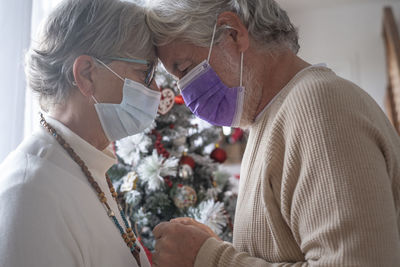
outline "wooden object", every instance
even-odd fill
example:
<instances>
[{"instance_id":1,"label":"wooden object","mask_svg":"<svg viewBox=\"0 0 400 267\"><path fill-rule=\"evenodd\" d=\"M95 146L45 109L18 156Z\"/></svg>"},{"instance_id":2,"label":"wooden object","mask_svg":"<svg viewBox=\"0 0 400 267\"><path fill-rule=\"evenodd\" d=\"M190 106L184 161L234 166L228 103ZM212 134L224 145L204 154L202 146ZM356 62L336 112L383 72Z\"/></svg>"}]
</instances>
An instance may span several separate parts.
<instances>
[{"instance_id":1,"label":"wooden object","mask_svg":"<svg viewBox=\"0 0 400 267\"><path fill-rule=\"evenodd\" d=\"M386 53L388 76L388 83L386 97L386 107L388 115L391 121L399 134L400 134L400 37L398 29L393 12L391 7L384 7L383 31L383 35L386 49Z\"/></svg>"}]
</instances>

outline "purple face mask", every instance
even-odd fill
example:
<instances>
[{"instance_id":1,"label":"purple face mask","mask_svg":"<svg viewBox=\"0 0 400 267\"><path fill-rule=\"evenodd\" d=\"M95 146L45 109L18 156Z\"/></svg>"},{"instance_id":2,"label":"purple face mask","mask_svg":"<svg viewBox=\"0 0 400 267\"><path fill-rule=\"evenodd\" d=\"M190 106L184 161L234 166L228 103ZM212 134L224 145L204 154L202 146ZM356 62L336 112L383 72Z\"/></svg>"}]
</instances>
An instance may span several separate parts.
<instances>
[{"instance_id":1,"label":"purple face mask","mask_svg":"<svg viewBox=\"0 0 400 267\"><path fill-rule=\"evenodd\" d=\"M240 122L243 108L244 88L242 85L243 56L243 52L241 56L241 63L240 86L238 87L230 88L225 85L218 76L209 63L216 30L216 26L215 25L208 58L193 69L178 82L178 86L180 89L185 103L196 116L214 125L221 126L238 127Z\"/></svg>"}]
</instances>

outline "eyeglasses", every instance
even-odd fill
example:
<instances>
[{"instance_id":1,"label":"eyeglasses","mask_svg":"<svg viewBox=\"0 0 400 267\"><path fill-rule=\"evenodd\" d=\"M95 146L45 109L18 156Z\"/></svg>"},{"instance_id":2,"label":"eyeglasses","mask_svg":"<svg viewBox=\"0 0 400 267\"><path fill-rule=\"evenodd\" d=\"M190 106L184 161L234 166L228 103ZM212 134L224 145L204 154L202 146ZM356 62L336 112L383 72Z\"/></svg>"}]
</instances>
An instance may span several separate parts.
<instances>
[{"instance_id":1,"label":"eyeglasses","mask_svg":"<svg viewBox=\"0 0 400 267\"><path fill-rule=\"evenodd\" d=\"M133 63L136 63L146 65L148 66L148 68L145 73L145 79L144 81L145 85L149 87L153 81L154 79L156 69L156 65L155 62L148 61L148 60L135 59L116 57L110 57L107 59L122 61Z\"/></svg>"}]
</instances>

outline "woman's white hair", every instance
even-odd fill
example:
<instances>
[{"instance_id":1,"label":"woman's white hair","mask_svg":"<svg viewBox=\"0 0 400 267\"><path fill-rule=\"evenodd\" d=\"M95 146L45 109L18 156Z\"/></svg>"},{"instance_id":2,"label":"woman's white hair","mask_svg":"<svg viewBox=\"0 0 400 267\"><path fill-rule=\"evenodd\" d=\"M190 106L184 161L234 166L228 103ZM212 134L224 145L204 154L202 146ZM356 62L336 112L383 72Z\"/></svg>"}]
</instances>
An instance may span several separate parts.
<instances>
[{"instance_id":1,"label":"woman's white hair","mask_svg":"<svg viewBox=\"0 0 400 267\"><path fill-rule=\"evenodd\" d=\"M109 57L125 57L152 60L156 59L152 36L145 22L145 16L143 8L133 3L124 2L117 0L64 0L50 15L43 25L42 32L36 45L30 48L26 57L26 73L29 85L39 95L41 107L47 111L52 105L64 102L74 88L73 65L76 58L81 55L88 55L105 60Z\"/></svg>"},{"instance_id":2,"label":"woman's white hair","mask_svg":"<svg viewBox=\"0 0 400 267\"><path fill-rule=\"evenodd\" d=\"M213 29L219 14L226 11L230 11L236 13L247 27L250 35L257 43L264 47L268 47L285 45L295 53L299 51L298 35L297 31L291 22L286 12L273 0L147 0L146 5L147 13L146 20L155 37L155 44L158 46L165 45L173 41L178 39L192 43L196 45L206 47L210 45ZM220 27L217 32L216 38L217 42L220 41L221 34L226 27Z\"/></svg>"}]
</instances>

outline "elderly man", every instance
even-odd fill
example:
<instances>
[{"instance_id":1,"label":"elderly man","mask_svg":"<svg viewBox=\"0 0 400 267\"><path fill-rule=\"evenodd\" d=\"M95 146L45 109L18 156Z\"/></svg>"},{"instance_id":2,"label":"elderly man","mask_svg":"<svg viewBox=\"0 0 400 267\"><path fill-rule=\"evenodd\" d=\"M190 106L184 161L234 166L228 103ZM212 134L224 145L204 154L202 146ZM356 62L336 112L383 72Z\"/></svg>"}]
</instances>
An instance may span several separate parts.
<instances>
[{"instance_id":1,"label":"elderly man","mask_svg":"<svg viewBox=\"0 0 400 267\"><path fill-rule=\"evenodd\" d=\"M233 244L221 241L205 227L186 218L161 224L153 230L157 241L154 262L156 266L254 266L400 266L399 216L400 212L400 139L381 110L372 98L356 85L339 77L331 70L323 65L311 65L298 57L298 36L286 13L272 0L151 0L148 4L147 22L155 37L159 57L169 72L179 79L178 83L187 106L199 117L215 125L247 127L251 131L242 164L241 178L234 228Z\"/></svg>"}]
</instances>

